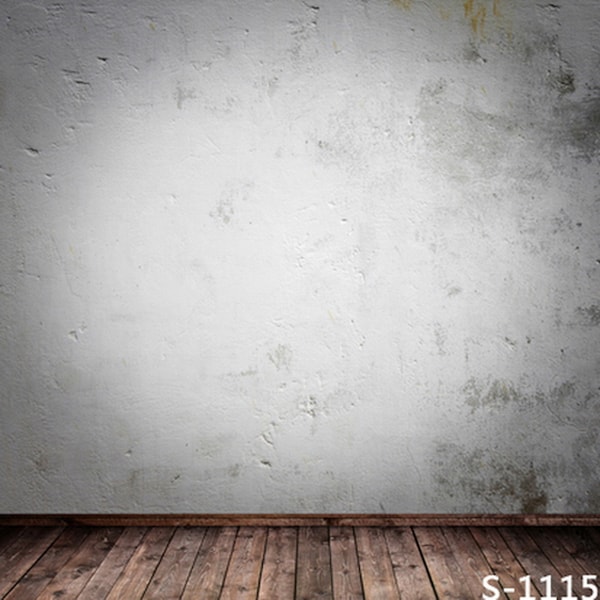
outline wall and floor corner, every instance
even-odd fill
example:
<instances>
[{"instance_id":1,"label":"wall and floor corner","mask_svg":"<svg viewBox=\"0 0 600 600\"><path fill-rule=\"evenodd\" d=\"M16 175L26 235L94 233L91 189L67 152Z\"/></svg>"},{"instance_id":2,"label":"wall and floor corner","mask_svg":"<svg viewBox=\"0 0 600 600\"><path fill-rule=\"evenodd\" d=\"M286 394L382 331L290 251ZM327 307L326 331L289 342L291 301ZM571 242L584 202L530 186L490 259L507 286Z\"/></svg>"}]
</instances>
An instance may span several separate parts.
<instances>
[{"instance_id":1,"label":"wall and floor corner","mask_svg":"<svg viewBox=\"0 0 600 600\"><path fill-rule=\"evenodd\" d=\"M273 512L396 512L600 512L600 361L600 5L594 0L421 0L226 1L5 0L0 8L0 512Z\"/></svg>"}]
</instances>

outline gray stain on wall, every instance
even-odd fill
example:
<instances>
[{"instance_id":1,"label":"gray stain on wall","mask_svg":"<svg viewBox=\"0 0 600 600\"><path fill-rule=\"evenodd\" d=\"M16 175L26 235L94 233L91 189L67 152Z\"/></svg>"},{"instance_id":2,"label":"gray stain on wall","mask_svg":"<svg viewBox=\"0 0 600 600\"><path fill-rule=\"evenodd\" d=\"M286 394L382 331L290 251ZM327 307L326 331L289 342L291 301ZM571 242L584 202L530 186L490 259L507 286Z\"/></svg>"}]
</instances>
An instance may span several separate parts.
<instances>
[{"instance_id":1,"label":"gray stain on wall","mask_svg":"<svg viewBox=\"0 0 600 600\"><path fill-rule=\"evenodd\" d=\"M578 307L576 311L578 318L579 323L586 326L595 326L600 325L600 304L593 304L585 307Z\"/></svg>"},{"instance_id":2,"label":"gray stain on wall","mask_svg":"<svg viewBox=\"0 0 600 600\"><path fill-rule=\"evenodd\" d=\"M274 351L267 354L268 358L275 366L278 372L282 369L290 370L291 363L293 356L291 349L287 346L280 343L274 350Z\"/></svg>"},{"instance_id":3,"label":"gray stain on wall","mask_svg":"<svg viewBox=\"0 0 600 600\"><path fill-rule=\"evenodd\" d=\"M511 403L525 402L526 398L519 394L511 382L497 379L489 381L481 381L471 377L465 384L462 389L465 399L465 403L471 407L471 413L483 408L488 409L500 409Z\"/></svg>"},{"instance_id":4,"label":"gray stain on wall","mask_svg":"<svg viewBox=\"0 0 600 600\"><path fill-rule=\"evenodd\" d=\"M196 91L194 88L185 88L178 84L175 91L174 96L176 100L177 107L180 111L183 107L183 105L186 100L193 99L197 98Z\"/></svg>"},{"instance_id":5,"label":"gray stain on wall","mask_svg":"<svg viewBox=\"0 0 600 600\"><path fill-rule=\"evenodd\" d=\"M434 463L434 478L438 495L452 499L456 506L466 507L473 511L527 513L546 513L548 501L542 469L519 456L500 456L488 447L466 449L454 443L442 443L437 445Z\"/></svg>"},{"instance_id":6,"label":"gray stain on wall","mask_svg":"<svg viewBox=\"0 0 600 600\"><path fill-rule=\"evenodd\" d=\"M471 177L488 179L498 174L499 167L515 139L517 123L507 115L487 113L474 106L455 103L447 97L447 82L442 79L430 82L422 87L420 95L421 101L418 115L425 147L421 161L446 176L461 181L468 181Z\"/></svg>"},{"instance_id":7,"label":"gray stain on wall","mask_svg":"<svg viewBox=\"0 0 600 600\"><path fill-rule=\"evenodd\" d=\"M210 217L227 225L233 220L236 210L249 200L253 186L253 182L241 181L233 181L223 189L218 202L214 210L210 212Z\"/></svg>"},{"instance_id":8,"label":"gray stain on wall","mask_svg":"<svg viewBox=\"0 0 600 600\"><path fill-rule=\"evenodd\" d=\"M558 129L555 133L556 142L566 145L574 150L576 157L584 159L588 162L597 157L600 151L600 98L598 94L577 102L568 102L562 103L556 107L554 116L556 120Z\"/></svg>"}]
</instances>

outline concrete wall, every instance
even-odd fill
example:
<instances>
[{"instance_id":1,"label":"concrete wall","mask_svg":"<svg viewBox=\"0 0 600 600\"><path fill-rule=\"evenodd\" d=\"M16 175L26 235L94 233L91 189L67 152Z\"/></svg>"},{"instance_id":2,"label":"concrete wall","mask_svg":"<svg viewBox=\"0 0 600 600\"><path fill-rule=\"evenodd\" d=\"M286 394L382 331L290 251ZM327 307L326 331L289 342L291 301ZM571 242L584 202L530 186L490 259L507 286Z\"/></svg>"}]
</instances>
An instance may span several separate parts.
<instances>
[{"instance_id":1,"label":"concrete wall","mask_svg":"<svg viewBox=\"0 0 600 600\"><path fill-rule=\"evenodd\" d=\"M599 450L600 412L600 6L596 0L310 0L2 1L0 13L0 512L600 512Z\"/></svg>"}]
</instances>

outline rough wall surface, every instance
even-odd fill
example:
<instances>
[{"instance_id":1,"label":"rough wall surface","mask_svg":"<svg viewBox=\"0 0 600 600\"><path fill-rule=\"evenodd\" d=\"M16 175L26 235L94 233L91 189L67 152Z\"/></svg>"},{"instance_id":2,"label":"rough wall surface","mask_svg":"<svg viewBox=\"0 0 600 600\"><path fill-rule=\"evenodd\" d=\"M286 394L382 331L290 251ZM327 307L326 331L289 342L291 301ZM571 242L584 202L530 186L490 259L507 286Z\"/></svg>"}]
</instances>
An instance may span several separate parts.
<instances>
[{"instance_id":1,"label":"rough wall surface","mask_svg":"<svg viewBox=\"0 0 600 600\"><path fill-rule=\"evenodd\" d=\"M600 512L600 345L600 6L596 0L394 0L262 0L143 0L3 1L0 5L0 497L0 512Z\"/></svg>"}]
</instances>

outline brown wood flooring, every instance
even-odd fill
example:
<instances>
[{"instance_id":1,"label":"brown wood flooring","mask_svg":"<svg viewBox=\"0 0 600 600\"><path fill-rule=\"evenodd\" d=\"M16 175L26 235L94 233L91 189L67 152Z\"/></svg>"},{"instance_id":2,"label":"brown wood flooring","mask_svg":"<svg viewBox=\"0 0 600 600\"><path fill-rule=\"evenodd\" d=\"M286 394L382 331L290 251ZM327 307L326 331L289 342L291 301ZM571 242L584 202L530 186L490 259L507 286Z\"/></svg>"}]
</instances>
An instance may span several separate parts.
<instances>
[{"instance_id":1,"label":"brown wood flooring","mask_svg":"<svg viewBox=\"0 0 600 600\"><path fill-rule=\"evenodd\" d=\"M291 599L392 600L445 598L467 600L488 597L515 599L525 595L525 576L531 576L531 600L547 595L546 582L551 583L553 595L559 600L568 597L567 576L572 580L571 600L592 596L591 587L585 587L583 575L600 575L600 527L353 527L349 526L311 527L234 527L94 527L78 526L38 527L0 526L0 597L12 600L71 598L132 600L139 599ZM494 589L512 588L516 591L496 594L483 588L482 578L494 574L499 577L499 583L492 583Z\"/></svg>"}]
</instances>

